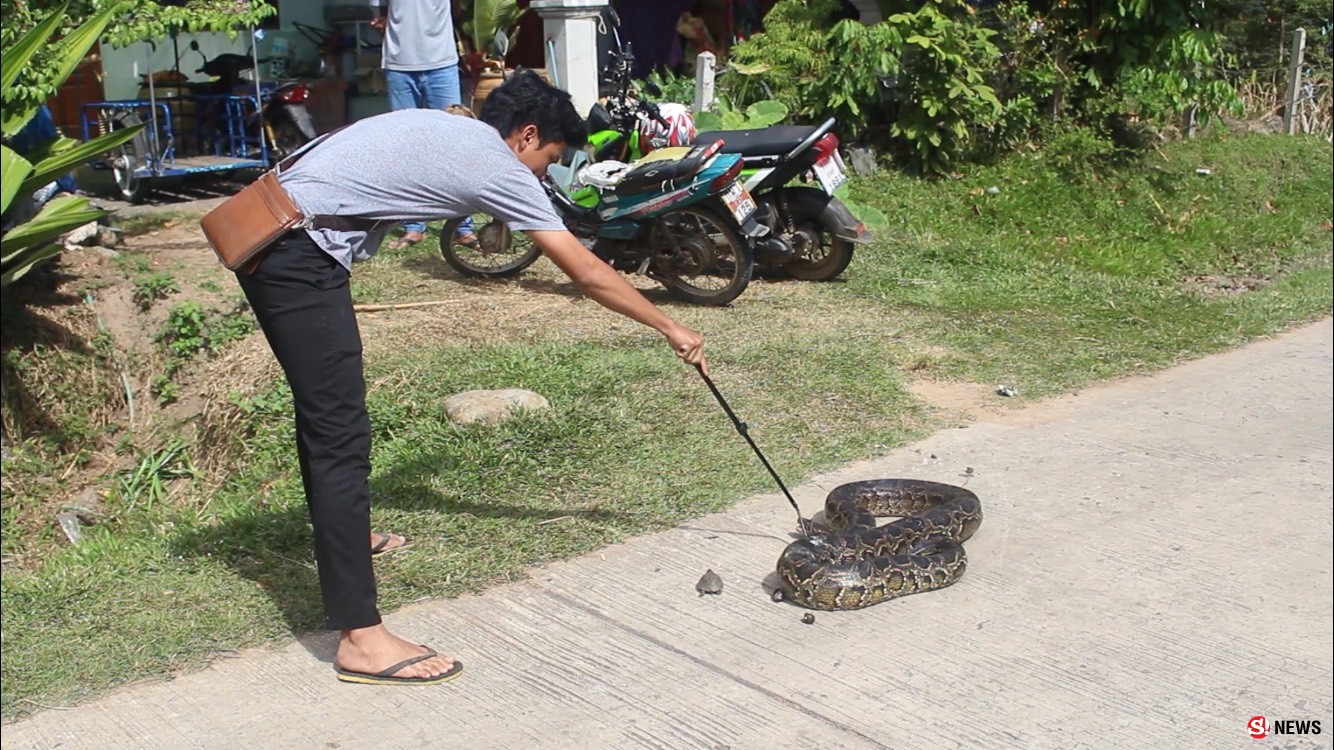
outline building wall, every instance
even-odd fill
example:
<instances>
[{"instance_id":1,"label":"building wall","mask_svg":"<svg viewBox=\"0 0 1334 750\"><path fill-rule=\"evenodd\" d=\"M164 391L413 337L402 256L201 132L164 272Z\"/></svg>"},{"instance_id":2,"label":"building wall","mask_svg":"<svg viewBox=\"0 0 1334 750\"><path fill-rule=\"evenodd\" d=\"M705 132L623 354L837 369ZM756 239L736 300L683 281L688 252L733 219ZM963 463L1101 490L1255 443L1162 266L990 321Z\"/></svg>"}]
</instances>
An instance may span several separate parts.
<instances>
[{"instance_id":1,"label":"building wall","mask_svg":"<svg viewBox=\"0 0 1334 750\"><path fill-rule=\"evenodd\" d=\"M142 81L136 74L173 69L174 54L170 37L148 42L139 42L120 49L103 44L103 85L107 99L136 98ZM348 0L279 0L280 30L265 30L264 39L259 42L259 55L264 57L278 38L285 39L299 57L315 58L315 45L300 34L293 24L300 23L319 28L329 28L325 16L325 6L347 4ZM180 33L177 42L180 52L180 70L193 81L205 81L208 77L195 72L204 62L199 54L189 49L191 40L198 41L202 52L209 58L225 53L247 54L250 49L250 34L242 30L233 41L226 33Z\"/></svg>"}]
</instances>

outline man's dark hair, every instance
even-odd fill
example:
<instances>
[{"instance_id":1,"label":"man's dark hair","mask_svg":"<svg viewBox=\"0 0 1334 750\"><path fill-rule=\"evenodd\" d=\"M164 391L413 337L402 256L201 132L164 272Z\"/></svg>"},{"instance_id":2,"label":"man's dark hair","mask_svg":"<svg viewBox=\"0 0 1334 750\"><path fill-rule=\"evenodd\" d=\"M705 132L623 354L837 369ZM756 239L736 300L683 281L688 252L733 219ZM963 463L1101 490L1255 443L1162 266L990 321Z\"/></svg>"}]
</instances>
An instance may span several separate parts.
<instances>
[{"instance_id":1,"label":"man's dark hair","mask_svg":"<svg viewBox=\"0 0 1334 750\"><path fill-rule=\"evenodd\" d=\"M587 141L587 126L573 105L570 94L554 87L531 70L520 69L488 95L479 114L479 119L496 128L504 138L531 124L536 126L541 145L556 141L564 142L568 148L581 149Z\"/></svg>"}]
</instances>

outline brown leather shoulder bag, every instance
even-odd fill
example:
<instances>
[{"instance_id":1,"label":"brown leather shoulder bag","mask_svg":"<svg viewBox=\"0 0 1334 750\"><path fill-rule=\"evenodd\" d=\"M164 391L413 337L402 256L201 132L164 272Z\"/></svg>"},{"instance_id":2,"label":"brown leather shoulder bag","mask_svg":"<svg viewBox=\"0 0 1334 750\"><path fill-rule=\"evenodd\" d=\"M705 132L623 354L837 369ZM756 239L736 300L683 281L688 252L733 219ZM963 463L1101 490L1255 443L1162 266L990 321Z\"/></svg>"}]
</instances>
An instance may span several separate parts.
<instances>
[{"instance_id":1,"label":"brown leather shoulder bag","mask_svg":"<svg viewBox=\"0 0 1334 750\"><path fill-rule=\"evenodd\" d=\"M327 216L305 216L282 187L278 177L282 170L289 167L321 142L339 131L341 127L326 134L285 159L204 216L200 223L205 237L223 265L233 271L251 272L258 264L261 253L283 234L297 227L326 227L349 231L370 231L383 222L353 217Z\"/></svg>"}]
</instances>

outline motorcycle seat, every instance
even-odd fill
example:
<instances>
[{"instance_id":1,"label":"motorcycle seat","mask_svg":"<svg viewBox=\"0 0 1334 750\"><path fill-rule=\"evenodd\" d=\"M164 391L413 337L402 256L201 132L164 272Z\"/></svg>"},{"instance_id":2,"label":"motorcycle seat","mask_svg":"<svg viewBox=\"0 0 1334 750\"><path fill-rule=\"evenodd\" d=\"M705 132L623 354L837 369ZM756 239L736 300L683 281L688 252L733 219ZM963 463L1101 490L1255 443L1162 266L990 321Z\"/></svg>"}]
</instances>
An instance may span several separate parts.
<instances>
[{"instance_id":1,"label":"motorcycle seat","mask_svg":"<svg viewBox=\"0 0 1334 750\"><path fill-rule=\"evenodd\" d=\"M722 153L739 154L744 157L775 156L786 154L819 129L817 126L774 126L772 127L744 130L699 132L695 139L695 143L710 143L720 139L724 141Z\"/></svg>"},{"instance_id":2,"label":"motorcycle seat","mask_svg":"<svg viewBox=\"0 0 1334 750\"><path fill-rule=\"evenodd\" d=\"M708 158L715 153L712 142L693 146L685 155L676 159L650 158L634 166L620 178L614 189L614 193L621 196L660 190L669 190L678 187L677 182L691 178L703 168Z\"/></svg>"}]
</instances>

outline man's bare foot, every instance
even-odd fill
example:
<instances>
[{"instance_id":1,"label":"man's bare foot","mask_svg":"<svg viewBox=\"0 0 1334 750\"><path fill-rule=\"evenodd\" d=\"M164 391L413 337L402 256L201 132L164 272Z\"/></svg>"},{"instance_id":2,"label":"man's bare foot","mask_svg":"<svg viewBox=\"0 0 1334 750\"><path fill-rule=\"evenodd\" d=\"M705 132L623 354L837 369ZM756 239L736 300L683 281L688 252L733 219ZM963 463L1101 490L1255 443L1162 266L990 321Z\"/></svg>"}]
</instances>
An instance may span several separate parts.
<instances>
[{"instance_id":1,"label":"man's bare foot","mask_svg":"<svg viewBox=\"0 0 1334 750\"><path fill-rule=\"evenodd\" d=\"M390 552L405 547L408 543L405 537L394 533L385 534L373 531L370 536L371 554L374 556Z\"/></svg>"},{"instance_id":2,"label":"man's bare foot","mask_svg":"<svg viewBox=\"0 0 1334 750\"><path fill-rule=\"evenodd\" d=\"M373 675L399 663L427 653L427 648L402 639L390 633L382 623L371 627L341 631L335 665L345 671L369 675ZM442 655L438 655L406 666L391 676L399 678L432 678L445 674L454 667L454 658Z\"/></svg>"}]
</instances>

